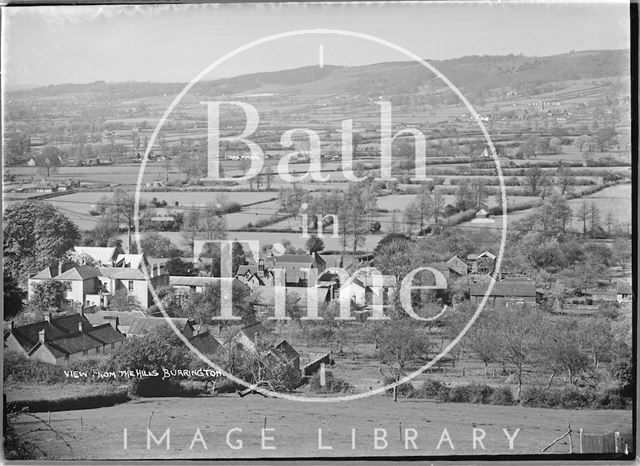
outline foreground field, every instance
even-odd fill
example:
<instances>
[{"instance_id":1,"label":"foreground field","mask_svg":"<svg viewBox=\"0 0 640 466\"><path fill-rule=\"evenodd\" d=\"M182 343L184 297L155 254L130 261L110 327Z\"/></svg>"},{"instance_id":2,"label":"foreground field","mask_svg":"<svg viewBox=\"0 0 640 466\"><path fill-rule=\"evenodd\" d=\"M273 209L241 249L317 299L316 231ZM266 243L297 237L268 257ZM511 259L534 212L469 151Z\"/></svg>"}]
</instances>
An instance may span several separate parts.
<instances>
[{"instance_id":1,"label":"foreground field","mask_svg":"<svg viewBox=\"0 0 640 466\"><path fill-rule=\"evenodd\" d=\"M145 399L107 408L51 413L51 423L68 441L71 449L55 438L53 433L39 430L38 421L29 416L21 416L16 427L24 438L42 447L50 459L89 459L215 458L339 456L488 454L535 454L566 431L569 422L574 430L582 428L585 432L630 431L631 412L603 410L567 410L442 403L402 399L395 404L389 397L376 397L344 402L318 403L302 403L254 395L244 398L233 395L214 397ZM155 445L152 439L147 450L147 426L158 439L170 428L170 445ZM387 448L375 450L374 445L375 428L386 430ZM484 450L473 448L473 427L485 430ZM261 430L265 427L274 431L266 431L266 446L276 446L270 450L261 448ZM243 448L234 450L227 443L227 433L234 428L243 429L230 432L230 442L235 445L240 438ZM560 442L550 452L568 453L568 444ZM322 446L333 446L332 450L318 450L318 429L322 429ZM404 429L416 429L415 450L410 442L405 450L406 435L413 437L415 432ZM504 429L512 436L519 429L511 451ZM436 449L446 427L452 444L446 440ZM198 427L207 449L199 439L190 447ZM356 430L356 447L352 450L352 429ZM127 444L125 449L123 429L127 429ZM38 416L46 420L47 414Z\"/></svg>"}]
</instances>

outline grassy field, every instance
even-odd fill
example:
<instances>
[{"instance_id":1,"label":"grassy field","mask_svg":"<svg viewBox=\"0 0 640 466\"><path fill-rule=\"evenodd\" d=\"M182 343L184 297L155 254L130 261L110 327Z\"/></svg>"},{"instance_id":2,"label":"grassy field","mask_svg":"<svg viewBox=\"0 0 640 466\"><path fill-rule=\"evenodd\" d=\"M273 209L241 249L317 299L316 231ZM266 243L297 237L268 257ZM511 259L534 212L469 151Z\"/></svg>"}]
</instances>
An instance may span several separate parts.
<instances>
[{"instance_id":1,"label":"grassy field","mask_svg":"<svg viewBox=\"0 0 640 466\"><path fill-rule=\"evenodd\" d=\"M570 410L443 403L403 399L395 404L390 398L381 396L346 402L318 403L302 403L253 395L243 399L234 394L214 397L145 399L107 408L51 413L51 424L69 443L71 450L52 434L44 430L28 433L41 427L32 417L21 416L16 427L21 436L44 449L49 459L158 459L276 457L406 455L535 454L566 431L569 422L575 431L581 428L590 433L630 430L632 412L603 410ZM146 432L148 426L158 439L170 427L170 447L151 444L148 450ZM387 449L374 450L374 432L376 428L386 429ZM486 436L483 443L486 450L473 449L473 427L484 429ZM266 427L273 430L265 434L275 438L265 444L276 446L275 450L261 450L261 429ZM242 439L243 449L233 450L226 443L227 431L237 427L243 432L231 432L231 442ZM416 429L415 450L410 442L405 446L406 429ZM567 439L550 449L550 453L568 453ZM318 429L323 429L323 446L332 445L334 450L318 450ZM503 429L512 434L520 428L511 450ZM436 448L445 428L455 449L446 441ZM190 448L198 427L207 448L199 440ZM352 429L356 429L356 449L352 449ZM123 429L127 429L127 449L123 443ZM38 416L46 420L47 414Z\"/></svg>"}]
</instances>

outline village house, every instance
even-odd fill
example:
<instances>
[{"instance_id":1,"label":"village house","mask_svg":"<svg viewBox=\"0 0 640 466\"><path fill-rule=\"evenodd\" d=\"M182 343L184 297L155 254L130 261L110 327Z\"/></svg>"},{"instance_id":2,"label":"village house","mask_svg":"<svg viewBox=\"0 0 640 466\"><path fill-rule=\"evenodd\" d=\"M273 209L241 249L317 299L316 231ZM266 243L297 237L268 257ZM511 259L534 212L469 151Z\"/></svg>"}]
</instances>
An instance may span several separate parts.
<instances>
[{"instance_id":1,"label":"village house","mask_svg":"<svg viewBox=\"0 0 640 466\"><path fill-rule=\"evenodd\" d=\"M238 268L236 272L235 277L253 289L258 286L273 286L275 283L275 274L269 270L265 268L265 263L263 258L260 258L257 264L241 265Z\"/></svg>"},{"instance_id":2,"label":"village house","mask_svg":"<svg viewBox=\"0 0 640 466\"><path fill-rule=\"evenodd\" d=\"M21 326L15 326L12 321L9 328L4 331L4 344L7 351L19 352L32 359L54 364L59 364L65 361L94 357L111 352L120 346L125 336L109 324L94 326L83 315L78 313L56 316L45 313L42 321L28 324Z\"/></svg>"},{"instance_id":3,"label":"village house","mask_svg":"<svg viewBox=\"0 0 640 466\"><path fill-rule=\"evenodd\" d=\"M316 285L317 276L323 272L326 267L326 263L322 257L316 253L307 255L305 254L293 254L271 255L264 258L265 267L272 272L276 269L283 270L286 286L311 287Z\"/></svg>"},{"instance_id":4,"label":"village house","mask_svg":"<svg viewBox=\"0 0 640 466\"><path fill-rule=\"evenodd\" d=\"M487 301L487 305L493 306L503 304L507 306L517 304L536 304L536 287L535 282L528 280L504 280L495 282ZM479 304L484 297L489 286L490 280L485 280L471 284L470 292L470 302L474 304Z\"/></svg>"},{"instance_id":5,"label":"village house","mask_svg":"<svg viewBox=\"0 0 640 466\"><path fill-rule=\"evenodd\" d=\"M153 304L153 297L150 290L150 286L158 288L169 284L169 277L164 268L163 264L158 263L151 265L146 260L143 254L115 254L115 248L86 248L76 247L74 256L81 264L71 262L59 263L57 273L49 266L28 279L28 297L32 298L36 284L48 280L55 280L64 283L66 289L65 294L65 307L90 307L107 308L110 301L116 293L124 293L131 300L146 308ZM149 281L145 275L145 270L149 276ZM93 265L82 265L90 262Z\"/></svg>"}]
</instances>

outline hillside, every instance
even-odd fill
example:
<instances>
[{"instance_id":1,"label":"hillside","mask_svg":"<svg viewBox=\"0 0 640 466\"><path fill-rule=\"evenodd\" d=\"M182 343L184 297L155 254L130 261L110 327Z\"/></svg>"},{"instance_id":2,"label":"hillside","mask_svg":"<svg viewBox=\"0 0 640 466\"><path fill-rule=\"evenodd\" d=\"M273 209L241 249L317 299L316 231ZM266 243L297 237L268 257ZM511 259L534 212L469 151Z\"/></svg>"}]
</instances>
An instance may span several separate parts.
<instances>
[{"instance_id":1,"label":"hillside","mask_svg":"<svg viewBox=\"0 0 640 466\"><path fill-rule=\"evenodd\" d=\"M621 76L629 74L628 50L606 50L602 51L582 51L544 57L530 57L519 55L495 56L468 56L460 58L430 62L462 90L467 92L484 93L493 89L510 89L530 95L545 91L541 86L554 82L570 80ZM258 73L199 83L193 91L209 95L230 95L249 92L273 92L297 94L327 94L348 93L356 95L406 94L424 91L426 83L434 77L418 63L408 61L382 63L360 66L326 66L322 68L313 66L273 72ZM163 83L141 82L108 83L99 81L86 84L65 84L8 92L8 98L26 99L61 96L67 94L89 94L102 99L139 98L165 94L176 94L184 87L185 83ZM437 80L429 81L430 92L445 86Z\"/></svg>"}]
</instances>

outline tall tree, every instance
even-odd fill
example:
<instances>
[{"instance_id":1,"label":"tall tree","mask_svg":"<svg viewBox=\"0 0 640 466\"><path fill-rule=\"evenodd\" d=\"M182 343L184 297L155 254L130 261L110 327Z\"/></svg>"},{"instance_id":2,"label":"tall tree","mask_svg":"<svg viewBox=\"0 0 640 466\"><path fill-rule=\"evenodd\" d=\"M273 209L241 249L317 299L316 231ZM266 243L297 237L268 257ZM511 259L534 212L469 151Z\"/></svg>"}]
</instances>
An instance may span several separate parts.
<instances>
[{"instance_id":1,"label":"tall tree","mask_svg":"<svg viewBox=\"0 0 640 466\"><path fill-rule=\"evenodd\" d=\"M45 202L26 200L5 209L3 227L4 267L17 279L23 283L28 277L45 267L55 265L65 252L78 243L80 236L77 226L50 204Z\"/></svg>"},{"instance_id":2,"label":"tall tree","mask_svg":"<svg viewBox=\"0 0 640 466\"><path fill-rule=\"evenodd\" d=\"M582 222L583 224L583 235L586 235L587 231L587 221L589 217L589 209L585 199L578 209L576 213L576 218Z\"/></svg>"}]
</instances>

